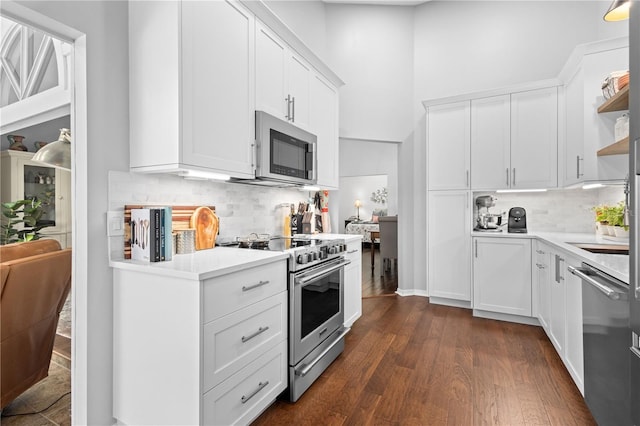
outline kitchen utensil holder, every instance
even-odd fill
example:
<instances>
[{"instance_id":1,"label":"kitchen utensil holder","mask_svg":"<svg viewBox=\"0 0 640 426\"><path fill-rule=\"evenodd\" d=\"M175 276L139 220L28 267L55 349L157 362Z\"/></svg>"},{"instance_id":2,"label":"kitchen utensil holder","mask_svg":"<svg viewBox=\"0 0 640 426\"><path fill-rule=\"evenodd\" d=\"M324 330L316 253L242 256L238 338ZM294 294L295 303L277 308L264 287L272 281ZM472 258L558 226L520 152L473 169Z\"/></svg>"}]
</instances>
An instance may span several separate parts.
<instances>
[{"instance_id":1,"label":"kitchen utensil holder","mask_svg":"<svg viewBox=\"0 0 640 426\"><path fill-rule=\"evenodd\" d=\"M187 229L176 232L176 237L175 246L176 248L176 254L187 254L195 252L195 229Z\"/></svg>"}]
</instances>

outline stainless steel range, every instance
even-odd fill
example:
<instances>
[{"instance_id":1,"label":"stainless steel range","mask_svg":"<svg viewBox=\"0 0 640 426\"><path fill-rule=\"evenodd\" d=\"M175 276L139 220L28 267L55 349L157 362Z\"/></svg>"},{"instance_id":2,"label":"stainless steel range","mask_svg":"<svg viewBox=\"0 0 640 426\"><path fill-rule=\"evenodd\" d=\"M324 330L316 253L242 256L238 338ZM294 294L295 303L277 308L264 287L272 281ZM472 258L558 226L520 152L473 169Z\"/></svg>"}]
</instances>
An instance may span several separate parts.
<instances>
[{"instance_id":1,"label":"stainless steel range","mask_svg":"<svg viewBox=\"0 0 640 426\"><path fill-rule=\"evenodd\" d=\"M268 246L260 245L255 248L290 252L288 265L289 313L289 386L284 396L294 403L339 355L344 349L344 337L350 329L344 327L344 266L351 263L343 257L347 245L342 239L324 240L305 235L292 238L270 238Z\"/></svg>"}]
</instances>

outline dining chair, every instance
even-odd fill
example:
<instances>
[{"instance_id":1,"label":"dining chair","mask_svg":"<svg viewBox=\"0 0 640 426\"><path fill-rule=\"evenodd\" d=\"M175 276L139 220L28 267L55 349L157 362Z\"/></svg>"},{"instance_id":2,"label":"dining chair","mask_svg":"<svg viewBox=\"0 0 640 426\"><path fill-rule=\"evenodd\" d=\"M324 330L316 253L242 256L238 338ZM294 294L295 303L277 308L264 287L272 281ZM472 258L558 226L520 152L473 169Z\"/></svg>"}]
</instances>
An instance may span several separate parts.
<instances>
[{"instance_id":1,"label":"dining chair","mask_svg":"<svg viewBox=\"0 0 640 426\"><path fill-rule=\"evenodd\" d=\"M380 247L380 258L382 263L380 271L380 275L384 275L385 270L389 270L391 267L392 260L397 260L397 216L383 216L379 218L379 225L380 233L379 231Z\"/></svg>"}]
</instances>

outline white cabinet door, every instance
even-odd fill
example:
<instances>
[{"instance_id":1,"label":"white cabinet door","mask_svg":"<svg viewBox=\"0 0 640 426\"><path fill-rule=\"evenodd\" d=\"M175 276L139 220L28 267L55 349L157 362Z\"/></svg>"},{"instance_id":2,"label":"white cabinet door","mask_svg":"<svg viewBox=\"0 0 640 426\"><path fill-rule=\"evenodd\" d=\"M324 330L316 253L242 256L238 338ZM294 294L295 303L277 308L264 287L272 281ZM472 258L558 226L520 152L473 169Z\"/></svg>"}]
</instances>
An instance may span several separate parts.
<instances>
[{"instance_id":1,"label":"white cabinet door","mask_svg":"<svg viewBox=\"0 0 640 426\"><path fill-rule=\"evenodd\" d=\"M480 310L524 316L531 316L531 239L475 237L473 241L473 286L474 290L473 299L473 307Z\"/></svg>"},{"instance_id":2,"label":"white cabinet door","mask_svg":"<svg viewBox=\"0 0 640 426\"><path fill-rule=\"evenodd\" d=\"M564 165L561 185L566 186L578 183L584 181L585 177L584 128L584 79L583 72L580 68L564 86L565 118L564 157Z\"/></svg>"},{"instance_id":3,"label":"white cabinet door","mask_svg":"<svg viewBox=\"0 0 640 426\"><path fill-rule=\"evenodd\" d=\"M287 97L287 83L286 69L288 58L288 48L285 43L274 34L260 22L256 21L255 37L256 39L255 53L256 81L256 110L260 110L282 119L287 119L288 110Z\"/></svg>"},{"instance_id":4,"label":"white cabinet door","mask_svg":"<svg viewBox=\"0 0 640 426\"><path fill-rule=\"evenodd\" d=\"M439 297L464 301L471 301L471 269L470 252L471 240L470 236L471 228L470 195L468 191L430 191L428 198L428 289L430 297Z\"/></svg>"},{"instance_id":5,"label":"white cabinet door","mask_svg":"<svg viewBox=\"0 0 640 426\"><path fill-rule=\"evenodd\" d=\"M466 189L470 188L470 101L465 101L458 103L429 107L427 114L427 132L428 180L428 189L433 190L445 190Z\"/></svg>"},{"instance_id":6,"label":"white cabinet door","mask_svg":"<svg viewBox=\"0 0 640 426\"><path fill-rule=\"evenodd\" d=\"M356 320L362 315L362 265L361 242L358 240L347 244L347 249L346 258L352 262L344 268L344 274L345 286L344 299L344 323L345 327L351 327Z\"/></svg>"},{"instance_id":7,"label":"white cabinet door","mask_svg":"<svg viewBox=\"0 0 640 426\"><path fill-rule=\"evenodd\" d=\"M510 184L510 95L504 95L487 98L471 100L471 162L472 166L471 173L471 184L473 189L484 190L491 190L509 188Z\"/></svg>"},{"instance_id":8,"label":"white cabinet door","mask_svg":"<svg viewBox=\"0 0 640 426\"><path fill-rule=\"evenodd\" d=\"M290 113L290 121L297 126L306 130L309 129L310 107L310 96L313 73L309 65L304 62L300 57L290 52L288 63L288 91L291 98Z\"/></svg>"},{"instance_id":9,"label":"white cabinet door","mask_svg":"<svg viewBox=\"0 0 640 426\"><path fill-rule=\"evenodd\" d=\"M537 282L537 294L532 294L536 303L537 318L547 334L551 331L549 327L550 322L551 308L551 268L550 266L551 252L550 248L537 240L535 251L533 258L536 262L532 265L533 277Z\"/></svg>"},{"instance_id":10,"label":"white cabinet door","mask_svg":"<svg viewBox=\"0 0 640 426\"><path fill-rule=\"evenodd\" d=\"M565 278L566 296L566 334L565 363L573 379L584 396L584 373L583 350L582 289L582 282L580 278L567 271L567 266L580 267L582 262L574 258L570 257L566 257L564 273Z\"/></svg>"},{"instance_id":11,"label":"white cabinet door","mask_svg":"<svg viewBox=\"0 0 640 426\"><path fill-rule=\"evenodd\" d=\"M566 299L565 286L565 261L563 255L557 252L552 252L551 257L551 277L550 306L549 337L556 350L564 360L565 348L565 336L566 328L565 324L566 308L565 303Z\"/></svg>"},{"instance_id":12,"label":"white cabinet door","mask_svg":"<svg viewBox=\"0 0 640 426\"><path fill-rule=\"evenodd\" d=\"M182 157L184 164L226 171L230 174L251 176L253 171L254 109L255 102L254 55L254 16L234 2L216 2L183 2L182 7L182 23L183 133Z\"/></svg>"},{"instance_id":13,"label":"white cabinet door","mask_svg":"<svg viewBox=\"0 0 640 426\"><path fill-rule=\"evenodd\" d=\"M520 189L535 188L550 188L557 187L557 138L558 127L557 110L557 87L547 88L511 94L511 187Z\"/></svg>"},{"instance_id":14,"label":"white cabinet door","mask_svg":"<svg viewBox=\"0 0 640 426\"><path fill-rule=\"evenodd\" d=\"M310 123L310 131L317 136L317 184L323 189L339 189L339 148L338 125L338 93L336 89L316 73L312 78L311 84Z\"/></svg>"}]
</instances>

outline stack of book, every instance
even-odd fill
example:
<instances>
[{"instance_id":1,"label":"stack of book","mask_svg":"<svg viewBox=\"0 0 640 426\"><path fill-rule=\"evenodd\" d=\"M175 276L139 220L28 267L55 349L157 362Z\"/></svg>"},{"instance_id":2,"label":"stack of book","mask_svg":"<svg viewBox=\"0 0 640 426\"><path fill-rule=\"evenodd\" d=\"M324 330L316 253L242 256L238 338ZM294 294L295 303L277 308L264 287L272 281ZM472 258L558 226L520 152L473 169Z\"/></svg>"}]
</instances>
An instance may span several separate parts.
<instances>
[{"instance_id":1,"label":"stack of book","mask_svg":"<svg viewBox=\"0 0 640 426\"><path fill-rule=\"evenodd\" d=\"M150 207L148 208L139 208L131 209L130 233L131 255L131 259L152 262L168 261L172 259L172 207Z\"/></svg>"}]
</instances>

